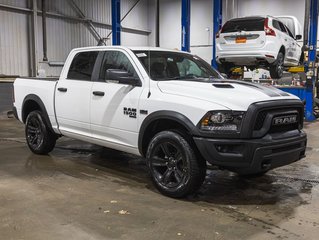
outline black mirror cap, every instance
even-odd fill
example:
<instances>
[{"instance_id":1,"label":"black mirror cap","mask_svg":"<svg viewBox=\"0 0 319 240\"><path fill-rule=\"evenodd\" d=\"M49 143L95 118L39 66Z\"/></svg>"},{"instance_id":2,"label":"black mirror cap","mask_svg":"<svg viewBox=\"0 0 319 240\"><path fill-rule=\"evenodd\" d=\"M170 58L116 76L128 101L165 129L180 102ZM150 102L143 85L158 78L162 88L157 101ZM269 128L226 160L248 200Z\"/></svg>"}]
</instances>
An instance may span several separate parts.
<instances>
[{"instance_id":1,"label":"black mirror cap","mask_svg":"<svg viewBox=\"0 0 319 240\"><path fill-rule=\"evenodd\" d=\"M121 84L125 84L135 86L141 86L141 82L139 78L134 77L132 74L125 70L121 69L108 69L106 72L105 78L108 80L117 81Z\"/></svg>"},{"instance_id":2,"label":"black mirror cap","mask_svg":"<svg viewBox=\"0 0 319 240\"><path fill-rule=\"evenodd\" d=\"M295 39L298 40L300 40L302 37L303 36L299 34L297 35L296 35Z\"/></svg>"}]
</instances>

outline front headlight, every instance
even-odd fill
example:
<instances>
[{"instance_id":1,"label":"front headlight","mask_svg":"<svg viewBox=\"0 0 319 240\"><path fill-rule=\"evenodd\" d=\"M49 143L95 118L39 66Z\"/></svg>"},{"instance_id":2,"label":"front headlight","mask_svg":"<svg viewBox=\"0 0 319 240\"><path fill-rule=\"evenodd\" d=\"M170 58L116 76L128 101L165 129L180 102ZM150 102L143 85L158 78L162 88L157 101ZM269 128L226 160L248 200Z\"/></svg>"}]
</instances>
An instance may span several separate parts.
<instances>
[{"instance_id":1,"label":"front headlight","mask_svg":"<svg viewBox=\"0 0 319 240\"><path fill-rule=\"evenodd\" d=\"M241 127L243 118L244 116L244 112L234 111L211 111L206 114L202 119L199 125L200 129L204 131L209 131L217 133L233 133L240 132Z\"/></svg>"}]
</instances>

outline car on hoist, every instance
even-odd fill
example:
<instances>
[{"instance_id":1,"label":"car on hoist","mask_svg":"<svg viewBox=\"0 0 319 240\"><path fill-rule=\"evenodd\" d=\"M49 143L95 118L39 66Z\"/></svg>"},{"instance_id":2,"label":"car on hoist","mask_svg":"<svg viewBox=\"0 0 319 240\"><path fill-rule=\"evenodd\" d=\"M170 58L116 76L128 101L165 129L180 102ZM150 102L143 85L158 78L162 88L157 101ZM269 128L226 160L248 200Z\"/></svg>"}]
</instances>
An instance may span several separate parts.
<instances>
[{"instance_id":1,"label":"car on hoist","mask_svg":"<svg viewBox=\"0 0 319 240\"><path fill-rule=\"evenodd\" d=\"M216 57L219 70L228 75L233 67L241 67L245 66L249 69L263 68L270 71L270 76L274 79L281 78L286 67L296 66L303 62L302 45L298 42L302 37L300 24L296 18L292 16L281 16L277 17L267 16L251 16L249 17L235 18L226 22L216 36ZM289 23L289 27L283 23Z\"/></svg>"}]
</instances>

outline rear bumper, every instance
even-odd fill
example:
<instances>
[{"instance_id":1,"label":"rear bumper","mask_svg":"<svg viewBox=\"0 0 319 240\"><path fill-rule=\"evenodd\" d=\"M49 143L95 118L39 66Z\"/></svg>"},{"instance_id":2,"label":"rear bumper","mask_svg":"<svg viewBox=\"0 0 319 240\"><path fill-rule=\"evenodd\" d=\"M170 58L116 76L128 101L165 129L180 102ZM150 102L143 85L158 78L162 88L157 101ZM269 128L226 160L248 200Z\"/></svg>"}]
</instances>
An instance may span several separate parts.
<instances>
[{"instance_id":1,"label":"rear bumper","mask_svg":"<svg viewBox=\"0 0 319 240\"><path fill-rule=\"evenodd\" d=\"M261 139L244 140L236 139L212 139L208 138L194 137L194 140L200 152L207 162L242 174L250 174L264 171L292 163L299 160L305 156L307 137L303 131L301 131L292 137L281 139L274 139L269 135L267 135Z\"/></svg>"},{"instance_id":2,"label":"rear bumper","mask_svg":"<svg viewBox=\"0 0 319 240\"><path fill-rule=\"evenodd\" d=\"M278 52L260 51L253 50L249 51L224 50L220 50L217 55L217 60L219 63L228 62L233 63L238 66L247 65L270 64L274 62L276 60Z\"/></svg>"}]
</instances>

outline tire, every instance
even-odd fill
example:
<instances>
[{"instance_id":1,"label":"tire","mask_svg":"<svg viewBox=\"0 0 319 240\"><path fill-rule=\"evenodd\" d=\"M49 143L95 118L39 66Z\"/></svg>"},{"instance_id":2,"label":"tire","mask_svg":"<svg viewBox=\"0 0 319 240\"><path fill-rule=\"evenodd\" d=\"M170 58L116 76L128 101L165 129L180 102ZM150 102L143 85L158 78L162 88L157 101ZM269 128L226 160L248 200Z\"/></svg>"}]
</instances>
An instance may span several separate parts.
<instances>
[{"instance_id":1,"label":"tire","mask_svg":"<svg viewBox=\"0 0 319 240\"><path fill-rule=\"evenodd\" d=\"M162 131L154 136L148 147L146 156L147 164L149 168L152 181L157 189L164 195L175 198L181 198L193 193L202 185L206 175L206 162L201 157L197 157L191 144L179 133L171 131Z\"/></svg>"},{"instance_id":2,"label":"tire","mask_svg":"<svg viewBox=\"0 0 319 240\"><path fill-rule=\"evenodd\" d=\"M277 56L277 58L275 62L270 66L270 75L272 79L279 79L283 76L284 62L284 54L281 52L279 52Z\"/></svg>"},{"instance_id":3,"label":"tire","mask_svg":"<svg viewBox=\"0 0 319 240\"><path fill-rule=\"evenodd\" d=\"M298 64L301 65L305 64L304 63L304 53L302 53L300 57L299 62Z\"/></svg>"},{"instance_id":4,"label":"tire","mask_svg":"<svg viewBox=\"0 0 319 240\"><path fill-rule=\"evenodd\" d=\"M41 111L32 111L28 116L26 120L25 131L26 138L27 144L29 148L33 153L43 155L43 154L47 154L52 151L55 146L57 137L56 134L51 131L44 120L44 117Z\"/></svg>"}]
</instances>

